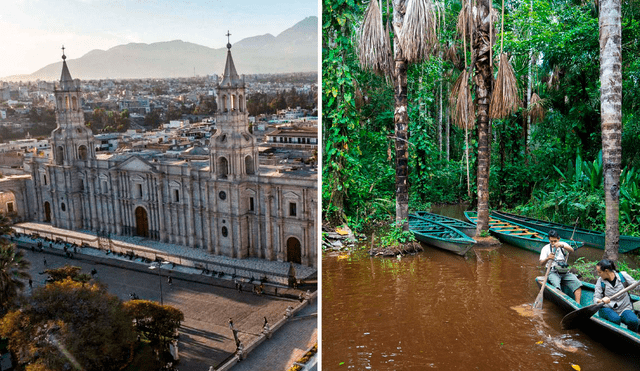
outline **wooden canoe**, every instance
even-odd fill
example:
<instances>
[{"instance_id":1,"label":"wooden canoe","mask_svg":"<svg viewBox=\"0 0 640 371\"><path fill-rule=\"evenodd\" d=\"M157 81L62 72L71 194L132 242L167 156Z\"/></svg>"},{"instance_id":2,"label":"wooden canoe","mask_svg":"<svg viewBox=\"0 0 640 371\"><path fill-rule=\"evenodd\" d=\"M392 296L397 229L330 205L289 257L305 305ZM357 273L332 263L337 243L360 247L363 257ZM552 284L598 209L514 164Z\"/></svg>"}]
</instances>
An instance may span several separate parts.
<instances>
[{"instance_id":1,"label":"wooden canoe","mask_svg":"<svg viewBox=\"0 0 640 371\"><path fill-rule=\"evenodd\" d=\"M475 237L476 227L474 224L461 220L445 216L424 211L417 211L412 215L422 218L444 224L459 230L465 234L470 237Z\"/></svg>"},{"instance_id":2,"label":"wooden canoe","mask_svg":"<svg viewBox=\"0 0 640 371\"><path fill-rule=\"evenodd\" d=\"M574 227L558 223L550 222L503 212L494 211L490 214L497 219L512 221L527 226L531 227L546 233L551 229L555 229L561 238L570 239L573 233ZM576 240L584 242L585 245L604 250L605 240L605 233L581 228L576 228L574 238ZM619 253L625 253L640 248L640 237L620 235L619 246Z\"/></svg>"},{"instance_id":3,"label":"wooden canoe","mask_svg":"<svg viewBox=\"0 0 640 371\"><path fill-rule=\"evenodd\" d=\"M414 215L409 215L409 230L413 233L417 240L426 244L461 255L464 255L477 242L460 231L444 224L418 217Z\"/></svg>"},{"instance_id":4,"label":"wooden canoe","mask_svg":"<svg viewBox=\"0 0 640 371\"><path fill-rule=\"evenodd\" d=\"M524 249L540 253L543 247L549 243L547 234L538 230L518 224L518 223L501 220L490 217L489 224L489 231L503 242ZM475 211L466 211L465 215L470 222L476 224L477 214ZM575 249L580 247L584 244L579 241L573 241L562 239L560 240L565 242Z\"/></svg>"},{"instance_id":5,"label":"wooden canoe","mask_svg":"<svg viewBox=\"0 0 640 371\"><path fill-rule=\"evenodd\" d=\"M635 353L640 352L640 334L632 331L628 330L624 324L617 325L602 318L597 313L588 320L583 321L578 327L590 336L606 345L616 349ZM544 292L544 298L561 308L564 312L568 313L586 306L593 304L594 285L586 282L582 282L582 286L581 301L580 305L576 302L573 295L568 289L560 290L551 285L547 282ZM544 277L540 276L535 279L538 286L540 288ZM632 303L640 300L639 296L631 294Z\"/></svg>"}]
</instances>

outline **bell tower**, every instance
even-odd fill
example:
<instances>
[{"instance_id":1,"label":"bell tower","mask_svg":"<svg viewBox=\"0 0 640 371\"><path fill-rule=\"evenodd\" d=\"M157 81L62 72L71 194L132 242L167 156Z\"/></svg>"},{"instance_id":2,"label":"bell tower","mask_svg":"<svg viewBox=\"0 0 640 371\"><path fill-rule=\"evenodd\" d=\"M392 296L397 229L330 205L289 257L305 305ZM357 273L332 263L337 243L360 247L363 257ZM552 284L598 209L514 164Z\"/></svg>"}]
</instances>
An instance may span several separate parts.
<instances>
[{"instance_id":1,"label":"bell tower","mask_svg":"<svg viewBox=\"0 0 640 371\"><path fill-rule=\"evenodd\" d=\"M246 110L246 100L244 76L240 77L236 70L231 52L231 45L228 41L226 63L222 80L218 86L216 133L210 137L210 167L213 179L226 179L233 180L256 174L258 170L258 150L255 136L249 131L248 114ZM229 31L226 36L230 36Z\"/></svg>"},{"instance_id":2,"label":"bell tower","mask_svg":"<svg viewBox=\"0 0 640 371\"><path fill-rule=\"evenodd\" d=\"M63 53L62 57L63 61L62 72L60 82L54 91L56 102L56 120L58 125L51 135L51 139L53 159L53 164L69 166L73 164L77 161L85 161L95 158L95 153L94 138L91 129L85 126L84 115L80 105L81 91L79 85L71 77L67 64L63 46Z\"/></svg>"}]
</instances>

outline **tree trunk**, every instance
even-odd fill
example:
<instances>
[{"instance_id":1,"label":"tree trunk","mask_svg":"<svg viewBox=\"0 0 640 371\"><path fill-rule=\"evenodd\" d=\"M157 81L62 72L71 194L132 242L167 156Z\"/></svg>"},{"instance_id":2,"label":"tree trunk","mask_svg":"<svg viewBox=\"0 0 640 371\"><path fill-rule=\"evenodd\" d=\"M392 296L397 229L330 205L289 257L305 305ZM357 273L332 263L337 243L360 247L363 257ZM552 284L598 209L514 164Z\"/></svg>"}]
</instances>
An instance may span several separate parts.
<instances>
[{"instance_id":1,"label":"tree trunk","mask_svg":"<svg viewBox=\"0 0 640 371\"><path fill-rule=\"evenodd\" d=\"M618 260L619 236L619 205L621 162L621 114L622 92L621 57L621 0L601 0L599 16L600 68L601 94L601 123L603 154L603 168L606 211L605 246L604 259Z\"/></svg>"},{"instance_id":2,"label":"tree trunk","mask_svg":"<svg viewBox=\"0 0 640 371\"><path fill-rule=\"evenodd\" d=\"M407 61L396 37L394 41L394 59L395 63L394 76L394 89L395 107L394 114L395 136L396 188L396 223L402 223L403 230L409 231L408 218L408 127L407 92ZM396 32L402 29L404 20L406 0L393 0L393 27Z\"/></svg>"},{"instance_id":3,"label":"tree trunk","mask_svg":"<svg viewBox=\"0 0 640 371\"><path fill-rule=\"evenodd\" d=\"M443 81L441 78L439 86L438 105L439 103L438 110L438 133L439 155L439 160L442 160L443 138L443 108L442 104L443 96L443 91L442 87Z\"/></svg>"},{"instance_id":4,"label":"tree trunk","mask_svg":"<svg viewBox=\"0 0 640 371\"><path fill-rule=\"evenodd\" d=\"M477 216L478 214L476 235L489 229L489 185L491 132L488 112L490 103L493 76L490 58L490 29L492 25L490 14L490 4L488 0L479 0L478 5L478 26L474 40L475 74L477 110L478 148L477 189L478 195Z\"/></svg>"},{"instance_id":5,"label":"tree trunk","mask_svg":"<svg viewBox=\"0 0 640 371\"><path fill-rule=\"evenodd\" d=\"M395 110L394 114L395 134L396 188L396 222L399 223L403 222L403 229L408 231L408 130L407 93L407 64L405 59L395 59Z\"/></svg>"}]
</instances>

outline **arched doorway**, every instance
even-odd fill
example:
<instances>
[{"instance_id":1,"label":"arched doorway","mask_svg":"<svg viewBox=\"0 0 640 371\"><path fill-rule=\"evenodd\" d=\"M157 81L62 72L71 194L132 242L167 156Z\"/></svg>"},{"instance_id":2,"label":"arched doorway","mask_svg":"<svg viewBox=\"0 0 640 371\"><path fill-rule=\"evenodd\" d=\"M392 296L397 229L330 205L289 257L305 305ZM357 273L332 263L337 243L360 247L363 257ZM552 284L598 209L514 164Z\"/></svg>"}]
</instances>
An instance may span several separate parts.
<instances>
[{"instance_id":1,"label":"arched doorway","mask_svg":"<svg viewBox=\"0 0 640 371\"><path fill-rule=\"evenodd\" d=\"M51 221L51 209L50 204L48 201L44 203L45 222L50 223Z\"/></svg>"},{"instance_id":2,"label":"arched doorway","mask_svg":"<svg viewBox=\"0 0 640 371\"><path fill-rule=\"evenodd\" d=\"M287 241L287 261L295 263L301 264L301 245L298 239L294 237L290 237Z\"/></svg>"},{"instance_id":3,"label":"arched doorway","mask_svg":"<svg viewBox=\"0 0 640 371\"><path fill-rule=\"evenodd\" d=\"M136 235L144 237L149 237L149 231L147 211L142 207L138 206L135 211L136 225Z\"/></svg>"}]
</instances>

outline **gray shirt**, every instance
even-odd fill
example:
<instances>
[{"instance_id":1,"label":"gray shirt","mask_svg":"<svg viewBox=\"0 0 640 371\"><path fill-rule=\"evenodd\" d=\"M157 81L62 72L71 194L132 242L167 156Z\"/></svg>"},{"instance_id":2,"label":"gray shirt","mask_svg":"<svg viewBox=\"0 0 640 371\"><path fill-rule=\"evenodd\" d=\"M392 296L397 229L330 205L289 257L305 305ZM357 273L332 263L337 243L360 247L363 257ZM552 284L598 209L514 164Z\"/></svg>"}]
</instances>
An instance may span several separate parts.
<instances>
[{"instance_id":1,"label":"gray shirt","mask_svg":"<svg viewBox=\"0 0 640 371\"><path fill-rule=\"evenodd\" d=\"M603 280L599 277L596 283L593 300L594 304L605 296L610 298L616 293L625 288L624 284L621 281L618 272L615 272L616 278L615 286L612 286L611 282L607 280ZM625 310L633 310L632 304L628 292L616 298L612 299L610 303L605 305L606 306L613 309L619 315ZM635 279L625 272L620 272L623 276L628 284L629 285L636 283ZM602 283L603 281L605 285L604 295L603 296Z\"/></svg>"}]
</instances>

